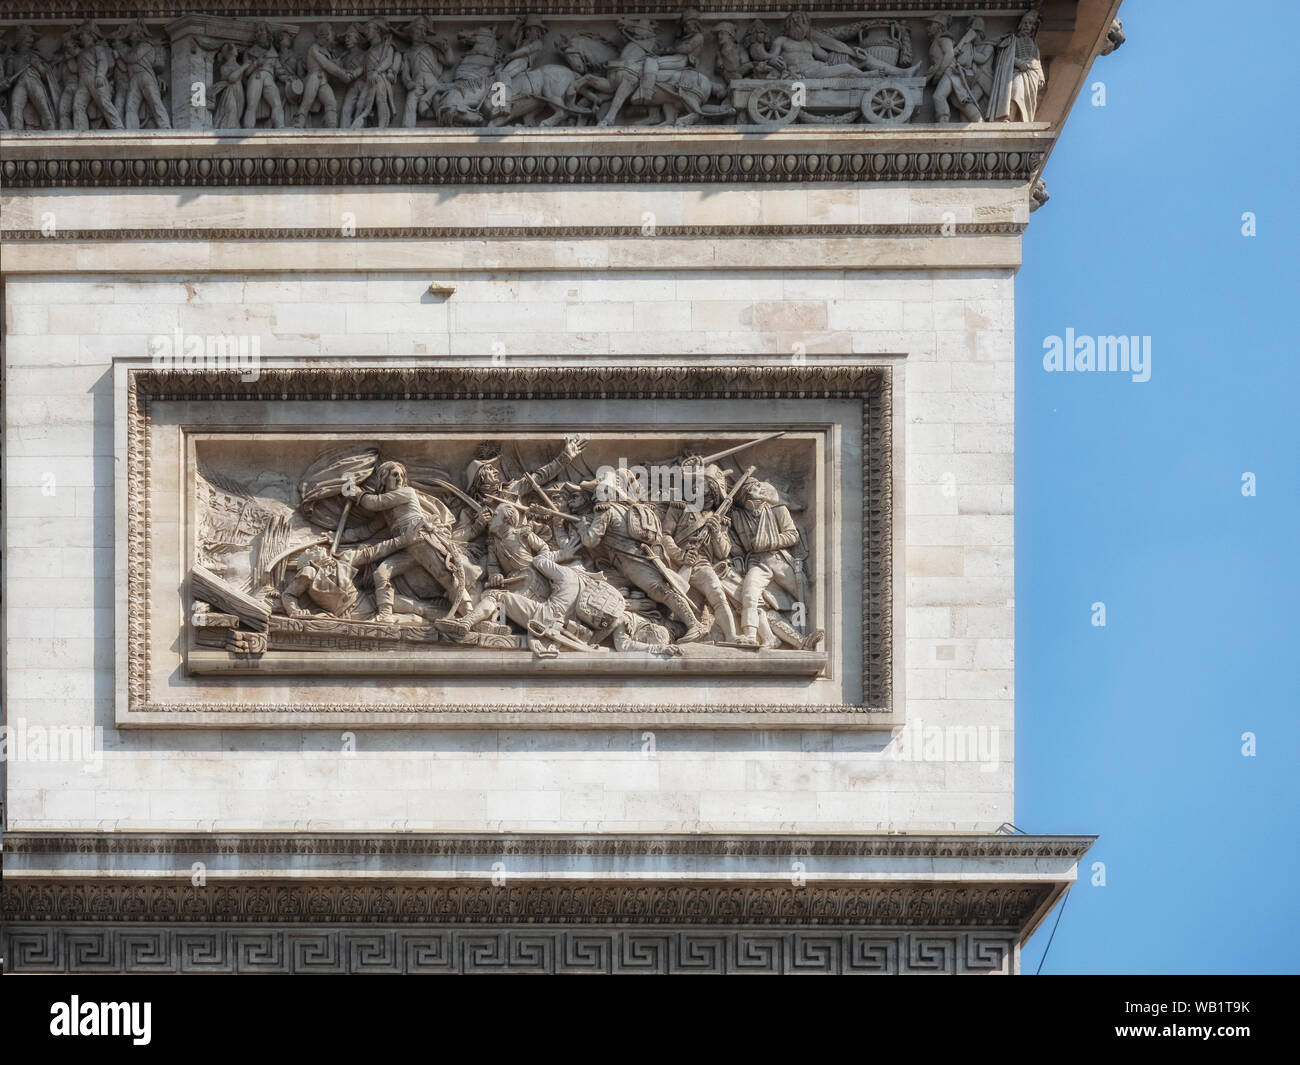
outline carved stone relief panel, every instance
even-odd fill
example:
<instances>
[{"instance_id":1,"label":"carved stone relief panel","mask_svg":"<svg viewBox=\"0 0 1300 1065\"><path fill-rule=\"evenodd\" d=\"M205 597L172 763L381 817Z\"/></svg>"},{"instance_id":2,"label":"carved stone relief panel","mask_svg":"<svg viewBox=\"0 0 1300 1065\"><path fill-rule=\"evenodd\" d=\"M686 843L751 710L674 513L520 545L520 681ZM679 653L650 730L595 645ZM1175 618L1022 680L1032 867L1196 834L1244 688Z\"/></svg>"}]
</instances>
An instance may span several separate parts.
<instances>
[{"instance_id":1,"label":"carved stone relief panel","mask_svg":"<svg viewBox=\"0 0 1300 1065\"><path fill-rule=\"evenodd\" d=\"M794 673L815 676L825 671L824 543L829 515L824 473L829 461L826 429L705 431L697 427L611 432L574 423L567 432L408 433L356 438L330 433L187 433L192 448L189 598L193 634L187 662L194 673L532 673L539 669L577 673Z\"/></svg>"},{"instance_id":2,"label":"carved stone relief panel","mask_svg":"<svg viewBox=\"0 0 1300 1065\"><path fill-rule=\"evenodd\" d=\"M848 366L839 370L725 369L471 371L268 371L258 378L132 370L124 378L128 411L125 668L118 709L128 724L179 716L189 725L214 717L357 713L492 719L492 714L685 714L711 724L752 713L854 717L887 710L892 703L892 552L889 528L893 455L886 370Z\"/></svg>"}]
</instances>

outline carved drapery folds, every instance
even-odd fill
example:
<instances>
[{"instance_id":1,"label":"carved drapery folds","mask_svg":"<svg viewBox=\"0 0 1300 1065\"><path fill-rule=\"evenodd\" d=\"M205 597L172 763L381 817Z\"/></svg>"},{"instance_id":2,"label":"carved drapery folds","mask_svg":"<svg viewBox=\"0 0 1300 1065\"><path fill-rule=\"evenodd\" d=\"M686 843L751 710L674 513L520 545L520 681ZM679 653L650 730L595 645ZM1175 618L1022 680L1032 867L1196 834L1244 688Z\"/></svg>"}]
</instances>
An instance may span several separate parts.
<instances>
[{"instance_id":1,"label":"carved drapery folds","mask_svg":"<svg viewBox=\"0 0 1300 1065\"><path fill-rule=\"evenodd\" d=\"M787 16L706 20L689 8L676 18L527 16L496 20L459 18L255 19L192 15L171 21L0 27L0 129L35 130L203 129L238 132L272 129L332 129L739 125L773 129L792 124L882 126L935 122L1033 122L1045 80L1037 42L1037 4L1021 17L946 14L923 18L821 16L796 10Z\"/></svg>"}]
</instances>

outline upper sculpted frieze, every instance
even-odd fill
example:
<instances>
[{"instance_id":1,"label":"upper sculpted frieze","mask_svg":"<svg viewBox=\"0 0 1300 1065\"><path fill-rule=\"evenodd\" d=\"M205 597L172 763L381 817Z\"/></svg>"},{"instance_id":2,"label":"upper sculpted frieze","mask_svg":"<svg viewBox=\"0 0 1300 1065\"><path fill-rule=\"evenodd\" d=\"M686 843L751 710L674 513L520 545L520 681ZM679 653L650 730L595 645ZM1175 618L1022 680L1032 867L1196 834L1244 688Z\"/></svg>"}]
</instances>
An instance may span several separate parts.
<instances>
[{"instance_id":1,"label":"upper sculpted frieze","mask_svg":"<svg viewBox=\"0 0 1300 1065\"><path fill-rule=\"evenodd\" d=\"M512 19L433 16L267 19L190 15L169 22L92 20L66 25L19 23L0 30L0 128L14 131L182 129L245 133L264 130L462 129L730 126L773 129L793 124L876 127L937 123L1035 122L1046 75L1037 40L1042 19L1036 4L1021 15L940 13L927 17L824 15L796 10L784 16L706 18L690 7L674 17L522 15Z\"/></svg>"}]
</instances>

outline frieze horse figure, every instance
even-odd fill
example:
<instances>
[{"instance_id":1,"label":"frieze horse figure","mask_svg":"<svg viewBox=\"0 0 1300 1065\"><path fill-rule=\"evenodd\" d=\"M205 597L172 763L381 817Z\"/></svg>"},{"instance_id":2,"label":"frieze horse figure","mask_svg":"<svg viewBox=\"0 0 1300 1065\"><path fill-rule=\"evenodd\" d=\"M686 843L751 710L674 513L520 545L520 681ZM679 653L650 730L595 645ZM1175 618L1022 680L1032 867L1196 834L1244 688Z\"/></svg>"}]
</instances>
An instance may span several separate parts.
<instances>
[{"instance_id":1,"label":"frieze horse figure","mask_svg":"<svg viewBox=\"0 0 1300 1065\"><path fill-rule=\"evenodd\" d=\"M579 89L592 85L614 93L610 106L598 124L604 126L614 125L624 105L631 99L640 104L662 108L663 124L685 126L703 117L722 117L733 112L729 106L708 104L710 98L721 97L725 90L723 83L690 66L690 57L684 54L660 55L656 39L657 24L651 19L624 17L617 24L626 41L619 56L609 64L607 79L588 74Z\"/></svg>"},{"instance_id":2,"label":"frieze horse figure","mask_svg":"<svg viewBox=\"0 0 1300 1065\"><path fill-rule=\"evenodd\" d=\"M463 31L457 35L458 43L469 50L460 58L450 79L451 83L438 105L437 112L442 125L481 125L486 121L482 109L490 94L502 57L496 31L488 26Z\"/></svg>"},{"instance_id":3,"label":"frieze horse figure","mask_svg":"<svg viewBox=\"0 0 1300 1065\"><path fill-rule=\"evenodd\" d=\"M536 69L525 72L505 82L507 109L495 112L489 121L491 126L512 125L522 120L532 119L549 106L551 113L536 123L542 127L552 127L571 115L580 120L595 113L593 107L580 105L577 101L579 75L568 67L557 64L548 64Z\"/></svg>"},{"instance_id":4,"label":"frieze horse figure","mask_svg":"<svg viewBox=\"0 0 1300 1065\"><path fill-rule=\"evenodd\" d=\"M545 33L545 25L536 20L525 21L517 42L519 46L508 56L503 57L495 30L486 27L464 31L458 37L460 44L468 49L456 66L447 88L437 106L438 115L445 124L466 126L527 124L549 109L549 113L537 124L550 127L571 116L579 120L592 114L594 109L577 103L576 92L580 74L564 65L548 64L536 69L528 69Z\"/></svg>"},{"instance_id":5,"label":"frieze horse figure","mask_svg":"<svg viewBox=\"0 0 1300 1065\"><path fill-rule=\"evenodd\" d=\"M622 45L622 41L612 40L584 30L571 35L561 34L556 36L556 43L565 61L578 76L573 88L574 100L587 103L593 116L609 103L613 96L613 88L605 74L611 62L618 58Z\"/></svg>"}]
</instances>

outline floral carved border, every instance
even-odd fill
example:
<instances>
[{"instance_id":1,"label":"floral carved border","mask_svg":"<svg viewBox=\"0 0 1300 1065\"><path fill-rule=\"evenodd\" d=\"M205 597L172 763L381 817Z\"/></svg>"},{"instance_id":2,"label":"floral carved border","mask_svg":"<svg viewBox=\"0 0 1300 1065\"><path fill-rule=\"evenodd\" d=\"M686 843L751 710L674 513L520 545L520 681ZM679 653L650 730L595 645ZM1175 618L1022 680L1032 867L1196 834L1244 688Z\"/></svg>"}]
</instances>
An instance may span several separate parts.
<instances>
[{"instance_id":1,"label":"floral carved border","mask_svg":"<svg viewBox=\"0 0 1300 1065\"><path fill-rule=\"evenodd\" d=\"M676 366L644 367L448 367L263 369L253 382L228 373L131 368L126 375L127 449L127 713L160 715L306 713L347 715L417 713L446 724L498 714L516 719L523 714L543 725L574 716L595 719L614 716L667 717L686 725L697 716L705 726L766 716L796 721L831 715L847 724L866 724L871 717L890 713L893 702L893 602L892 481L894 462L892 371L880 365L742 366ZM665 399L746 399L852 399L862 401L862 690L859 704L545 704L534 707L511 704L424 703L395 706L354 703L155 702L149 683L150 547L149 475L152 404L156 401L394 400Z\"/></svg>"},{"instance_id":2,"label":"floral carved border","mask_svg":"<svg viewBox=\"0 0 1300 1065\"><path fill-rule=\"evenodd\" d=\"M995 928L1018 932L1058 888L1055 883L898 883L781 885L729 883L683 884L627 880L611 883L532 881L522 877L501 888L487 880L464 883L430 880L383 880L360 883L324 881L227 881L193 885L186 879L76 880L16 880L6 888L0 914L5 922L158 922L176 926L214 922L261 924L359 924L376 921L391 925L480 926L524 921L538 925L718 926L724 925Z\"/></svg>"}]
</instances>

